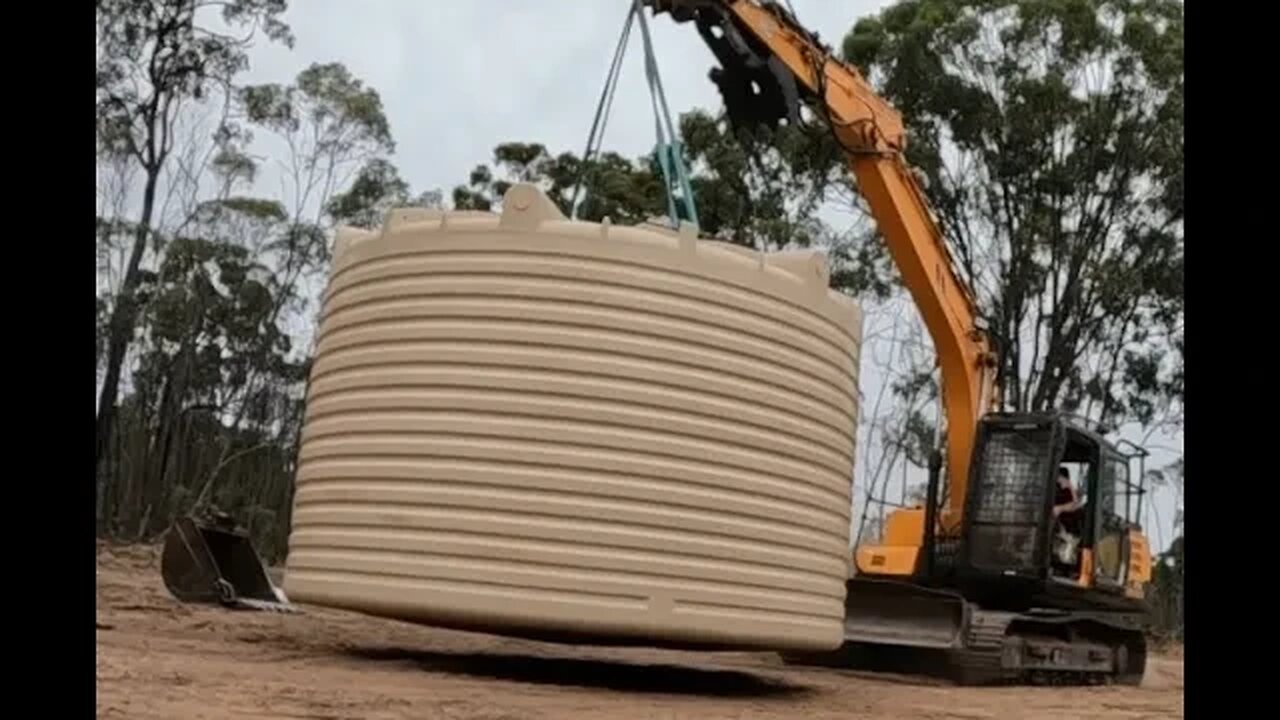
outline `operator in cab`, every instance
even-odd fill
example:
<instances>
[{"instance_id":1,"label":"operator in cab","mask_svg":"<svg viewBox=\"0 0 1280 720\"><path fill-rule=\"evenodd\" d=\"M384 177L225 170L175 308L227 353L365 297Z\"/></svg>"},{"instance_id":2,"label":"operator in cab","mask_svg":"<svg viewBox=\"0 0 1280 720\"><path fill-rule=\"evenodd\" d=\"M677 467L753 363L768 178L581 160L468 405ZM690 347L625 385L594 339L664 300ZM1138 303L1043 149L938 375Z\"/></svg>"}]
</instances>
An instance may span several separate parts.
<instances>
[{"instance_id":1,"label":"operator in cab","mask_svg":"<svg viewBox=\"0 0 1280 720\"><path fill-rule=\"evenodd\" d=\"M1054 516L1066 531L1076 537L1080 537L1082 522L1081 503L1067 467L1063 466L1058 470L1053 512Z\"/></svg>"},{"instance_id":2,"label":"operator in cab","mask_svg":"<svg viewBox=\"0 0 1280 720\"><path fill-rule=\"evenodd\" d=\"M1058 540L1055 544L1055 563L1062 574L1073 574L1076 569L1077 553L1083 529L1083 520L1082 503L1075 487L1071 480L1069 468L1061 465L1057 471L1054 502L1052 513L1058 524Z\"/></svg>"}]
</instances>

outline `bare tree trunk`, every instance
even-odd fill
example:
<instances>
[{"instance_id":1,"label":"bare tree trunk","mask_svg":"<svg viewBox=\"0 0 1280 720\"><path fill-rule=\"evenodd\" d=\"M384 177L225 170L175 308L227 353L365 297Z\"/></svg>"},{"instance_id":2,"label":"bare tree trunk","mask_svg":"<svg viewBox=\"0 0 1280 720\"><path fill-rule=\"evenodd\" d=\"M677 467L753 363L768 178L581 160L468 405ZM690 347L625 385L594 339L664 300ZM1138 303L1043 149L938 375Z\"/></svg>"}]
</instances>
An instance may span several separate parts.
<instances>
[{"instance_id":1,"label":"bare tree trunk","mask_svg":"<svg viewBox=\"0 0 1280 720\"><path fill-rule=\"evenodd\" d=\"M131 254L108 325L109 336L104 381L99 399L96 429L95 468L100 466L107 451L116 421L116 404L122 367L125 359L136 323L135 293L139 282L140 267L150 233L150 226L154 209L159 170L148 168L144 190L142 211Z\"/></svg>"}]
</instances>

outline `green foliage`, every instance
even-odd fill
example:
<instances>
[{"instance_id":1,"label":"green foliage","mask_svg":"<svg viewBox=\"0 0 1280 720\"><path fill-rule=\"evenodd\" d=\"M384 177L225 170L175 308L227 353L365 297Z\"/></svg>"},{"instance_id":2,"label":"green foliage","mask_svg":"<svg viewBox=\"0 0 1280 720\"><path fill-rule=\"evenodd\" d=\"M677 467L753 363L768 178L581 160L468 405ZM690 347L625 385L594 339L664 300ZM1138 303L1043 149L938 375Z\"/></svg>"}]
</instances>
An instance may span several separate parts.
<instances>
[{"instance_id":1,"label":"green foliage","mask_svg":"<svg viewBox=\"0 0 1280 720\"><path fill-rule=\"evenodd\" d=\"M299 417L300 395L295 390L304 379L307 365L293 354L292 339L277 315L278 296L286 292L271 269L255 262L250 247L220 235L217 231L284 227L283 209L269 202L237 199L202 209L209 217L192 228L199 236L180 236L166 241L163 259L155 270L142 270L137 296L142 304L140 351L122 421L115 435L117 451L108 455L109 478L127 478L129 482L107 482L101 519L110 534L144 538L163 530L174 514L189 511L204 482L234 470L242 452L273 458L267 476L234 476L242 491L252 490L251 496L219 486L216 496L227 509L264 502L272 509L287 501L291 469L290 439L276 428ZM265 497L260 483L269 480L272 491ZM260 462L263 458L244 458L242 463ZM268 535L279 530L268 524Z\"/></svg>"},{"instance_id":2,"label":"green foliage","mask_svg":"<svg viewBox=\"0 0 1280 720\"><path fill-rule=\"evenodd\" d=\"M278 239L268 246L285 286L294 289L303 278L316 276L329 263L329 225L336 221L368 226L388 205L402 203L408 190L386 157L396 149L379 93L356 78L340 63L314 63L300 72L291 85L265 84L242 88L237 96L248 120L284 140L289 154L282 159L290 223ZM292 293L282 297L282 304L296 298Z\"/></svg>"},{"instance_id":3,"label":"green foliage","mask_svg":"<svg viewBox=\"0 0 1280 720\"><path fill-rule=\"evenodd\" d=\"M142 276L142 261L152 233L159 179L175 148L178 120L191 103L207 100L214 88L227 95L234 77L248 67L247 50L254 34L241 38L207 28L210 10L221 9L223 23L233 30L261 28L269 39L292 44L289 28L279 19L286 9L286 0L233 0L215 3L196 0L98 0L97 9L96 135L99 160L134 163L145 173L141 207L127 261L105 327L104 371L96 424L96 460L101 464L114 434L118 392L123 366L137 329L139 304L134 296ZM227 153L233 152L237 133L229 128L221 139Z\"/></svg>"},{"instance_id":4,"label":"green foliage","mask_svg":"<svg viewBox=\"0 0 1280 720\"><path fill-rule=\"evenodd\" d=\"M571 188L581 179L579 195L578 215L580 219L598 222L605 217L622 224L636 224L656 218L665 218L667 211L664 183L659 167L647 158L640 161L631 161L614 152L602 152L585 164L570 154L561 155L557 166L560 172L555 177L556 186L561 198L566 194L572 200ZM557 202L567 209L568 199Z\"/></svg>"},{"instance_id":5,"label":"green foliage","mask_svg":"<svg viewBox=\"0 0 1280 720\"><path fill-rule=\"evenodd\" d=\"M329 158L343 158L362 150L374 152L392 153L395 147L380 96L375 89L368 88L341 63L311 64L299 73L293 85L265 84L241 89L240 98L248 118L253 122L288 137L307 132L315 154Z\"/></svg>"},{"instance_id":6,"label":"green foliage","mask_svg":"<svg viewBox=\"0 0 1280 720\"><path fill-rule=\"evenodd\" d=\"M353 75L340 63L315 63L302 70L291 85L265 84L242 88L238 97L248 119L285 140L290 155L284 159L292 223L282 238L271 246L290 286L322 269L329 262L328 222L337 221L368 225L380 209L403 198L407 189L385 157L396 148L379 94Z\"/></svg>"},{"instance_id":7,"label":"green foliage","mask_svg":"<svg viewBox=\"0 0 1280 720\"><path fill-rule=\"evenodd\" d=\"M756 136L753 151L746 150L724 120L698 110L681 116L681 136L693 176L691 181L698 206L703 236L747 246L773 248L811 245L832 240L830 233L814 216L825 191L832 186L847 182L843 172L830 164L829 134L806 128L785 128L768 137L769 143ZM597 222L607 216L615 223L636 224L667 214L663 179L653 156L632 160L611 152L604 152L585 163L571 152L552 156L542 144L512 142L495 147L492 165L477 165L465 184L453 188L453 204L460 209L497 210L503 193L515 182L535 182L562 211L569 215L576 194L578 218Z\"/></svg>"},{"instance_id":8,"label":"green foliage","mask_svg":"<svg viewBox=\"0 0 1280 720\"><path fill-rule=\"evenodd\" d=\"M273 321L274 298L268 270L252 264L247 250L241 246L216 240L180 237L168 244L166 255L158 271L141 288L149 296L143 325L149 330L148 348L133 379L141 393L171 380L175 362L185 362L187 400L214 407L224 407L222 400L228 389L244 387L253 371L282 369L291 346L289 337Z\"/></svg>"},{"instance_id":9,"label":"green foliage","mask_svg":"<svg viewBox=\"0 0 1280 720\"><path fill-rule=\"evenodd\" d=\"M378 224L390 209L409 204L409 185L399 175L398 171L387 159L373 158L357 174L349 189L330 198L326 208L327 214L337 222L363 228L371 228Z\"/></svg>"},{"instance_id":10,"label":"green foliage","mask_svg":"<svg viewBox=\"0 0 1280 720\"><path fill-rule=\"evenodd\" d=\"M204 99L213 87L225 88L237 74L248 68L247 50L252 37L236 37L210 29L202 23L209 19L206 10L221 8L223 22L233 30L262 28L269 39L293 45L292 34L280 18L287 6L286 0L238 0L217 3L194 0L97 0L98 63L97 76L97 128L100 153L130 155L149 170L161 167L176 140L171 130L184 101Z\"/></svg>"},{"instance_id":11,"label":"green foliage","mask_svg":"<svg viewBox=\"0 0 1280 720\"><path fill-rule=\"evenodd\" d=\"M1034 2L1011 0L903 0L875 17L861 20L844 40L844 56L862 68L905 117L911 142L907 158L924 173L930 198L949 241L995 330L1004 339L1001 381L1012 406L1037 410L1060 406L1115 421L1155 422L1180 405L1182 389L1182 4L1174 0ZM876 242L862 256L880 252Z\"/></svg>"},{"instance_id":12,"label":"green foliage","mask_svg":"<svg viewBox=\"0 0 1280 720\"><path fill-rule=\"evenodd\" d=\"M266 555L277 558L284 547L309 361L296 328L314 299L303 281L326 268L332 221L365 223L408 196L408 189L386 158L395 146L379 95L338 63L312 64L288 85L234 86L255 36L292 43L288 29L281 21L285 0L236 0L226 3L108 0L99 3L98 144L100 166L133 162L144 170L143 208L138 217L100 217L96 235L100 271L97 339L100 368L108 366L99 415L98 527L101 533L124 539L150 538L187 510L208 486L213 502L248 522ZM285 168L284 191L278 198L249 193L259 169L249 150L255 129L283 138L288 154L272 158ZM193 195L179 222L164 231L153 226L158 182L176 156ZM220 105L225 108L211 136L179 134L176 129ZM121 279L113 278L121 249L130 255ZM117 404L115 384L127 368L126 394ZM226 28L206 27L218 9ZM101 200L118 213L128 204Z\"/></svg>"},{"instance_id":13,"label":"green foliage","mask_svg":"<svg viewBox=\"0 0 1280 720\"><path fill-rule=\"evenodd\" d=\"M543 145L532 143L503 143L494 149L493 166L502 173L497 178L489 165L479 165L471 172L467 185L459 185L453 189L453 204L457 209L497 210L500 206L502 196L513 183L530 182L539 185L566 216L571 214L575 186L581 181L582 185L578 195L578 218L597 222L607 216L615 223L636 224L666 213L662 180L655 166L629 160L615 153L603 153L586 163L570 152L552 156Z\"/></svg>"},{"instance_id":14,"label":"green foliage","mask_svg":"<svg viewBox=\"0 0 1280 720\"><path fill-rule=\"evenodd\" d=\"M710 236L739 244L767 249L813 245L827 239L828 231L815 216L827 188L848 183L842 165L834 161L836 150L829 132L807 125L755 130L753 134L734 133L725 119L714 117L703 111L695 111L680 117L681 136L693 164L693 185L703 231Z\"/></svg>"}]
</instances>

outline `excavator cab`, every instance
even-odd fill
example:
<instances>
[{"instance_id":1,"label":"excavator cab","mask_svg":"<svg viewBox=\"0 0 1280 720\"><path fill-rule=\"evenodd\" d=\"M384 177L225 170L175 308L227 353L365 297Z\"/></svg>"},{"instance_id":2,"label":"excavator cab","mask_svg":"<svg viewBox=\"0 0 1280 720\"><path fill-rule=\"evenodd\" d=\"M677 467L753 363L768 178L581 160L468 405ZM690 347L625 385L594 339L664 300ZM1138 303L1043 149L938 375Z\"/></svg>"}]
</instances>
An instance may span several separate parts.
<instances>
[{"instance_id":1,"label":"excavator cab","mask_svg":"<svg viewBox=\"0 0 1280 720\"><path fill-rule=\"evenodd\" d=\"M1140 614L1144 611L1143 589L1150 576L1149 549L1139 527L1144 451L1134 445L1129 453L1063 414L991 413L978 424L962 521L956 526L937 516L938 498L943 495L939 459L931 470L926 507L894 511L888 521L908 529L897 534L886 532L886 542L858 549L856 570L846 589L846 660L851 648L896 646L961 651L982 635L979 607L1010 617L1070 606L1102 606L1128 614ZM1053 514L1058 471L1067 467L1082 503L1072 537L1064 537L1064 526ZM912 566L895 567L894 557L916 557ZM1130 479L1132 460L1138 459L1137 482Z\"/></svg>"},{"instance_id":2,"label":"excavator cab","mask_svg":"<svg viewBox=\"0 0 1280 720\"><path fill-rule=\"evenodd\" d=\"M1075 469L1079 491L1086 504L1076 516L1088 516L1090 491L1096 484L1096 472L1102 445L1096 436L1066 423L1057 415L991 414L979 424L971 467L960 553L956 569L972 581L987 577L1006 583L1011 577L1037 581L1047 578L1053 568L1077 567L1083 538L1080 523L1069 529L1053 514L1060 468Z\"/></svg>"},{"instance_id":3,"label":"excavator cab","mask_svg":"<svg viewBox=\"0 0 1280 720\"><path fill-rule=\"evenodd\" d=\"M1142 528L1142 509L1146 490L1145 449L1128 441L1123 441L1115 446L1106 446L1101 459L1096 486L1097 507L1087 515L1093 524L1090 534L1091 545L1081 572L1079 584L1131 598L1145 598L1147 584L1151 578L1151 560L1150 547Z\"/></svg>"},{"instance_id":4,"label":"excavator cab","mask_svg":"<svg viewBox=\"0 0 1280 720\"><path fill-rule=\"evenodd\" d=\"M1146 453L1135 445L1129 454L1068 416L1058 414L997 413L987 416L979 425L955 573L966 585L979 590L985 584L1035 597L1055 592L1056 587L1095 588L1123 593L1145 579L1133 555L1147 552L1139 527L1143 491L1141 462ZM1059 470L1067 469L1082 505L1077 512L1058 517L1054 515ZM1130 473L1134 458L1140 462L1136 482Z\"/></svg>"}]
</instances>

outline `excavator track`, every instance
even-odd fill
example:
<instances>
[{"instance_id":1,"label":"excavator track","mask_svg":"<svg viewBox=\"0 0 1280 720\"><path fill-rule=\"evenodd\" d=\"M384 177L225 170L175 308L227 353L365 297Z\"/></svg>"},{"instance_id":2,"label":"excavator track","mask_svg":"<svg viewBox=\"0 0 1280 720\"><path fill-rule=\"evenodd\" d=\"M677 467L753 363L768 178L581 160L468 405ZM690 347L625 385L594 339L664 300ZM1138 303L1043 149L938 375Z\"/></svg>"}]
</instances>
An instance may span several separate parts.
<instances>
[{"instance_id":1,"label":"excavator track","mask_svg":"<svg viewBox=\"0 0 1280 720\"><path fill-rule=\"evenodd\" d=\"M901 623L901 632L873 639L848 637L840 649L825 653L785 653L782 658L789 664L830 667L839 669L926 675L945 678L964 686L1017 685L1091 685L1113 683L1136 685L1142 681L1146 660L1146 637L1131 618L1098 613L1045 610L1022 612L985 610L961 600L965 607L963 624L954 643L902 642L910 625ZM906 619L912 625L920 621L918 615Z\"/></svg>"},{"instance_id":2,"label":"excavator track","mask_svg":"<svg viewBox=\"0 0 1280 720\"><path fill-rule=\"evenodd\" d=\"M958 684L970 685L1026 684L1091 685L1113 682L1126 685L1140 685L1146 665L1146 641L1141 629L1105 617L1064 613L1015 613L975 610L971 613L963 647L948 652L949 673Z\"/></svg>"},{"instance_id":3,"label":"excavator track","mask_svg":"<svg viewBox=\"0 0 1280 720\"><path fill-rule=\"evenodd\" d=\"M1005 636L1013 615L1008 613L980 612L972 613L965 637L964 647L950 652L948 662L950 673L957 683L964 685L989 685L1017 681L1016 673L1006 669L1002 665Z\"/></svg>"}]
</instances>

